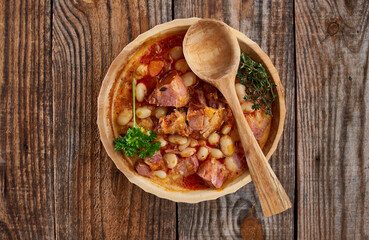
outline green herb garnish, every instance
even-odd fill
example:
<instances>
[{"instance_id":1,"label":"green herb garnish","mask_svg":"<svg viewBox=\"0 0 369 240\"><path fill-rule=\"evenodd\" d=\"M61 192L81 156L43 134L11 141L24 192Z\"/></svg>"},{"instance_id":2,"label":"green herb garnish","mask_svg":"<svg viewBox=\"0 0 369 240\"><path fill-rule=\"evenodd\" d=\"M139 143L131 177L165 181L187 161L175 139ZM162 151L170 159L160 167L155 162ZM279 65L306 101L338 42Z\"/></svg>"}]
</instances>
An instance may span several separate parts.
<instances>
[{"instance_id":1,"label":"green herb garnish","mask_svg":"<svg viewBox=\"0 0 369 240\"><path fill-rule=\"evenodd\" d=\"M153 141L157 138L157 133L151 130L147 130L144 128L138 126L136 122L135 111L135 80L134 77L132 81L133 101L133 128L128 129L127 134L123 137L119 137L114 140L115 148L116 151L123 150L127 156L132 156L138 154L140 158L145 158L147 155L151 157L161 148L161 143L158 141L154 143Z\"/></svg>"},{"instance_id":2,"label":"green herb garnish","mask_svg":"<svg viewBox=\"0 0 369 240\"><path fill-rule=\"evenodd\" d=\"M157 134L151 130L148 131L143 128L139 127L132 127L134 128L128 129L127 134L123 137L119 137L114 141L115 145L115 150L123 150L127 156L132 156L138 153L140 158L145 158L147 155L151 157L160 149L161 145L159 141L152 143L157 138Z\"/></svg>"},{"instance_id":3,"label":"green herb garnish","mask_svg":"<svg viewBox=\"0 0 369 240\"><path fill-rule=\"evenodd\" d=\"M246 95L244 98L245 100L249 100L253 102L253 110L264 109L267 114L272 116L272 111L271 106L276 97L276 94L274 90L275 85L270 79L268 74L262 64L256 62L252 60L250 56L245 54L241 52L241 58L239 68L236 77L240 79L240 83L246 86Z\"/></svg>"}]
</instances>

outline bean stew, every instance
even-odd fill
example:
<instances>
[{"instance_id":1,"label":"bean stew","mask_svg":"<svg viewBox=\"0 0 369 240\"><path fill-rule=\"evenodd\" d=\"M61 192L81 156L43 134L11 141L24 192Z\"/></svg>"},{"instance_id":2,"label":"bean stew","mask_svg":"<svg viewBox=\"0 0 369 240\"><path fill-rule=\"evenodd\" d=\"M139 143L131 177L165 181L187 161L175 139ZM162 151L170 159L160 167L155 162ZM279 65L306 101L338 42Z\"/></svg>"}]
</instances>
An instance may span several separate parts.
<instances>
[{"instance_id":1,"label":"bean stew","mask_svg":"<svg viewBox=\"0 0 369 240\"><path fill-rule=\"evenodd\" d=\"M123 76L118 89L114 96L112 112L113 129L117 138L123 138L129 129L135 127L133 123L137 122L137 126L142 128L144 133L151 130L156 137L152 143L160 142L157 150L150 158L149 154L142 158L136 154L129 158L133 167L138 174L168 188L177 190L220 189L243 173L247 168L243 147L240 142L238 133L232 113L222 94L215 88L199 79L190 69L183 55L182 43L185 33L179 33L171 36L167 36L152 43L142 52L140 57L134 59L124 77ZM261 107L257 108L248 93L250 94L250 85L245 84L241 79L237 78L235 87L245 117L261 149L267 141L271 127L272 115L267 113L265 108Z\"/></svg>"}]
</instances>

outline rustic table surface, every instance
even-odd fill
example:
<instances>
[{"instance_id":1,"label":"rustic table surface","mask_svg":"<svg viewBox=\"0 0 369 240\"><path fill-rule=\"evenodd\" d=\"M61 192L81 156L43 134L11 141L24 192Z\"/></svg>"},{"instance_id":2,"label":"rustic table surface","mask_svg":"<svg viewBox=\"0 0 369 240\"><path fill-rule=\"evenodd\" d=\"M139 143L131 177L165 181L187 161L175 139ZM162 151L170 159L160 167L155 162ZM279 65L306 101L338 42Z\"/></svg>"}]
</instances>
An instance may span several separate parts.
<instances>
[{"instance_id":1,"label":"rustic table surface","mask_svg":"<svg viewBox=\"0 0 369 240\"><path fill-rule=\"evenodd\" d=\"M260 225L264 239L308 239L369 239L369 65L369 0L242 0L228 1L100 0L37 0L0 0L0 104L0 239L240 239L244 231L249 233L248 239L263 239L257 234ZM279 72L284 87L287 110L284 133L277 150L271 160L271 164L293 203L293 208L281 214L268 218L263 218L253 183L234 193L216 200L195 204L176 203L158 198L131 184L108 157L100 141L96 123L97 113L97 102L100 86L109 66L125 45L141 33L156 25L177 18L185 18L194 16L221 19L256 41L269 56ZM255 238L250 233L250 226L255 226Z\"/></svg>"}]
</instances>

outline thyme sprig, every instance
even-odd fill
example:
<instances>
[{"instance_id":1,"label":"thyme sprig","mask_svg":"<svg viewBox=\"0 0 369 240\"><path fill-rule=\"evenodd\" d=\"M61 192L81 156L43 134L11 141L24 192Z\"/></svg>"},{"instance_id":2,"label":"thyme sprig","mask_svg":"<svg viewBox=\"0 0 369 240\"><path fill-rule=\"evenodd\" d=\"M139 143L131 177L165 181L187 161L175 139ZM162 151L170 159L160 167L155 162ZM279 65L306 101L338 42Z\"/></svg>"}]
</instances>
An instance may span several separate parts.
<instances>
[{"instance_id":1,"label":"thyme sprig","mask_svg":"<svg viewBox=\"0 0 369 240\"><path fill-rule=\"evenodd\" d=\"M276 85L271 81L269 76L262 64L256 62L252 60L250 56L242 52L241 51L241 56L239 68L237 74L237 78L239 78L241 84L245 85L246 89L246 96L243 98L246 100L253 101L253 106L251 107L255 110L264 109L265 113L272 116L272 110L271 106L276 97L276 93L274 88Z\"/></svg>"}]
</instances>

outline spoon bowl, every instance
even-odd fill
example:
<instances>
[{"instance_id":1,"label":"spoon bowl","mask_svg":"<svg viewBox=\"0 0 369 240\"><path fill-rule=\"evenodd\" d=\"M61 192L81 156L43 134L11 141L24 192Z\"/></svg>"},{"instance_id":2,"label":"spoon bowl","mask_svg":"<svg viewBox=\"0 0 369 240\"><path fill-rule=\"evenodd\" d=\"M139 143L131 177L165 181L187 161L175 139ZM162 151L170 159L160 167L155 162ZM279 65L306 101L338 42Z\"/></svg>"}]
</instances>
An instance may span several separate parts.
<instances>
[{"instance_id":1,"label":"spoon bowl","mask_svg":"<svg viewBox=\"0 0 369 240\"><path fill-rule=\"evenodd\" d=\"M192 25L186 34L183 44L185 46L184 51L185 58L192 61L187 61L191 69L196 72L197 76L206 81L210 82L214 85L217 81L221 81L231 75L235 75L238 68L240 57L240 48L236 37L231 32L231 30L228 26L221 22L213 20L210 21L206 20L200 20L196 24ZM208 66L205 68L202 66Z\"/></svg>"},{"instance_id":2,"label":"spoon bowl","mask_svg":"<svg viewBox=\"0 0 369 240\"><path fill-rule=\"evenodd\" d=\"M235 89L235 81L240 59L240 48L237 39L231 32L229 27L225 23L210 19L200 20L189 28L185 36L183 43L183 47L184 55L189 66L194 73L203 80L215 86L223 95L231 108L236 121L240 139L244 149L247 163L249 168L251 177L253 181L258 194L264 215L267 217L277 214L291 208L291 203L285 191L270 166L252 132L243 114Z\"/></svg>"}]
</instances>

